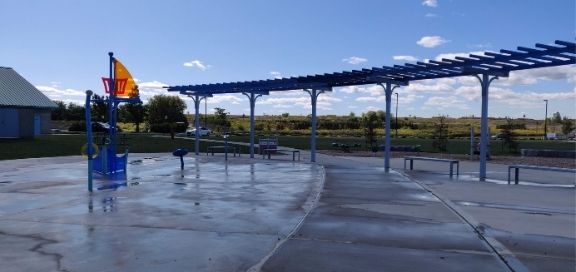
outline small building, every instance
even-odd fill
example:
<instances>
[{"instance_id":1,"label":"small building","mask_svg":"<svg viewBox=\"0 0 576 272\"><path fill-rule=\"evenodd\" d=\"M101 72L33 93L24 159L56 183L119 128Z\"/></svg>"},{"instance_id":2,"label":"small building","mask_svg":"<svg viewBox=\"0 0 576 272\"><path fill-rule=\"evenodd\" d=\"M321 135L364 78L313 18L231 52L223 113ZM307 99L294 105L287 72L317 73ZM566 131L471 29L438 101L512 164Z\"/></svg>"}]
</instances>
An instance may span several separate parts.
<instances>
[{"instance_id":1,"label":"small building","mask_svg":"<svg viewBox=\"0 0 576 272\"><path fill-rule=\"evenodd\" d=\"M0 138L26 138L33 137L37 135L50 133L51 110L58 106L24 78L11 68L7 67L0 67Z\"/></svg>"}]
</instances>

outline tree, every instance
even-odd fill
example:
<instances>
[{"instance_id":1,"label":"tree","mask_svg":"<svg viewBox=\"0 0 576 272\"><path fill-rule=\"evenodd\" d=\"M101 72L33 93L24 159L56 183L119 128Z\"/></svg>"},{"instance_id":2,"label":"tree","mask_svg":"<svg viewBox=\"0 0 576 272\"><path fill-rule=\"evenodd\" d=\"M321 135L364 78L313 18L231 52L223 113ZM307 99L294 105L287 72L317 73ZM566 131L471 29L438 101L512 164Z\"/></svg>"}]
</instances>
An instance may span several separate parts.
<instances>
[{"instance_id":1,"label":"tree","mask_svg":"<svg viewBox=\"0 0 576 272\"><path fill-rule=\"evenodd\" d=\"M503 142L504 145L508 147L509 152L513 152L516 153L518 148L518 143L516 140L516 136L513 131L515 124L514 124L512 119L506 117L506 123L502 128L500 137L502 138Z\"/></svg>"},{"instance_id":2,"label":"tree","mask_svg":"<svg viewBox=\"0 0 576 272\"><path fill-rule=\"evenodd\" d=\"M85 119L85 108L76 104L72 103L69 103L67 107L65 118L67 120L77 121L81 121Z\"/></svg>"},{"instance_id":3,"label":"tree","mask_svg":"<svg viewBox=\"0 0 576 272\"><path fill-rule=\"evenodd\" d=\"M131 103L127 104L124 104L119 107L119 118L124 122L128 122L133 123L136 127L136 132L140 132L140 124L144 122L147 114L146 107L139 103L136 104Z\"/></svg>"},{"instance_id":4,"label":"tree","mask_svg":"<svg viewBox=\"0 0 576 272\"><path fill-rule=\"evenodd\" d=\"M437 122L435 125L434 133L433 134L433 140L432 144L433 148L437 149L442 152L447 150L448 138L448 126L446 123L446 116L440 115L442 116L437 117Z\"/></svg>"},{"instance_id":5,"label":"tree","mask_svg":"<svg viewBox=\"0 0 576 272\"><path fill-rule=\"evenodd\" d=\"M574 129L574 125L573 120L568 119L566 116L565 116L562 121L562 130L563 134L567 135Z\"/></svg>"},{"instance_id":6,"label":"tree","mask_svg":"<svg viewBox=\"0 0 576 272\"><path fill-rule=\"evenodd\" d=\"M362 116L362 120L364 127L364 131L366 143L372 147L373 147L376 142L376 136L375 129L381 124L378 113L373 111L368 111L368 112L364 114L363 112Z\"/></svg>"},{"instance_id":7,"label":"tree","mask_svg":"<svg viewBox=\"0 0 576 272\"><path fill-rule=\"evenodd\" d=\"M562 118L560 113L559 112L555 112L552 116L552 120L551 120L553 123L560 124L562 123Z\"/></svg>"},{"instance_id":8,"label":"tree","mask_svg":"<svg viewBox=\"0 0 576 272\"><path fill-rule=\"evenodd\" d=\"M94 93L91 99L92 100L91 105L91 110L92 120L98 122L105 122L108 118L108 103L104 100L104 96L100 96Z\"/></svg>"},{"instance_id":9,"label":"tree","mask_svg":"<svg viewBox=\"0 0 576 272\"><path fill-rule=\"evenodd\" d=\"M230 126L230 122L228 119L229 112L228 114L225 109L217 107L215 110L214 114L215 116L215 125L217 126L217 130L220 131L221 131L225 128L231 127Z\"/></svg>"},{"instance_id":10,"label":"tree","mask_svg":"<svg viewBox=\"0 0 576 272\"><path fill-rule=\"evenodd\" d=\"M62 101L53 101L57 106L57 108L53 109L51 113L51 120L65 120L67 111L66 104Z\"/></svg>"},{"instance_id":11,"label":"tree","mask_svg":"<svg viewBox=\"0 0 576 272\"><path fill-rule=\"evenodd\" d=\"M173 133L174 131L181 132L185 131L188 125L184 112L186 108L185 102L180 98L176 96L156 95L150 99L147 105L148 107L148 121L151 131L158 132L169 132Z\"/></svg>"}]
</instances>

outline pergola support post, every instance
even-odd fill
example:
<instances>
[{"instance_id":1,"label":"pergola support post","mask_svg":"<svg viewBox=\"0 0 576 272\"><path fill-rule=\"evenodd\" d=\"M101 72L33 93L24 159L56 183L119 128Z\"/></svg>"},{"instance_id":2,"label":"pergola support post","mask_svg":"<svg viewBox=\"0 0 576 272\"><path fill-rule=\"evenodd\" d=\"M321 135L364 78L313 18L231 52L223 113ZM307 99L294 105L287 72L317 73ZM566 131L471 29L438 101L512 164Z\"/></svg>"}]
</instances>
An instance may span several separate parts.
<instances>
[{"instance_id":1,"label":"pergola support post","mask_svg":"<svg viewBox=\"0 0 576 272\"><path fill-rule=\"evenodd\" d=\"M391 127L391 99L392 93L395 88L400 87L397 85L393 87L391 82L387 82L383 84L377 84L384 88L386 101L385 120L385 132L384 155L384 164L385 172L388 173L390 169L391 142L390 137L391 131L390 133Z\"/></svg>"},{"instance_id":2,"label":"pergola support post","mask_svg":"<svg viewBox=\"0 0 576 272\"><path fill-rule=\"evenodd\" d=\"M257 99L258 98L262 96L262 94L256 94L253 92L247 93L245 92L241 93L248 97L250 104L250 145L249 150L250 148L250 158L254 158L254 148L255 128L255 118L254 114L255 110L255 103Z\"/></svg>"},{"instance_id":3,"label":"pergola support post","mask_svg":"<svg viewBox=\"0 0 576 272\"><path fill-rule=\"evenodd\" d=\"M195 155L199 155L199 140L200 136L199 125L199 111L200 103L202 99L206 99L206 96L200 96L199 94L196 94L192 95L188 95L189 97L193 99L195 107L195 116L194 120L195 132Z\"/></svg>"},{"instance_id":4,"label":"pergola support post","mask_svg":"<svg viewBox=\"0 0 576 272\"><path fill-rule=\"evenodd\" d=\"M318 96L326 91L325 89L308 89L310 90L305 90L311 97L312 114L311 119L311 127L310 150L311 154L310 161L312 162L316 162L316 136L317 122L316 109Z\"/></svg>"},{"instance_id":5,"label":"pergola support post","mask_svg":"<svg viewBox=\"0 0 576 272\"><path fill-rule=\"evenodd\" d=\"M481 114L481 124L480 147L480 160L479 181L485 181L486 177L486 163L488 151L489 132L488 121L488 107L489 91L489 87L492 81L499 78L496 76L492 76L491 79L489 74L482 74L482 76L474 75L480 82L482 91L481 95L482 99Z\"/></svg>"}]
</instances>

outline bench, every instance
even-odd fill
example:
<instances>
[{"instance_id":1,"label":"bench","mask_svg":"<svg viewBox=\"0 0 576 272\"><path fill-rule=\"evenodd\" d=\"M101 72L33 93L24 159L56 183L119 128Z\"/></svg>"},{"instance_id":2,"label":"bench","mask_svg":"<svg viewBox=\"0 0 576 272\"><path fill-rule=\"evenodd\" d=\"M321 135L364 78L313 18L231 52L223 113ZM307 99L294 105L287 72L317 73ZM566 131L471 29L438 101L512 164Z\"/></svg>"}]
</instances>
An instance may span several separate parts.
<instances>
[{"instance_id":1,"label":"bench","mask_svg":"<svg viewBox=\"0 0 576 272\"><path fill-rule=\"evenodd\" d=\"M406 169L406 161L410 160L410 170L413 170L413 164L414 160L430 161L439 162L446 162L450 164L450 177L454 176L453 175L453 166L455 163L456 167L456 175L459 175L459 162L458 160L450 159L444 159L425 157L416 157L410 156L408 157L404 157L404 169Z\"/></svg>"},{"instance_id":2,"label":"bench","mask_svg":"<svg viewBox=\"0 0 576 272\"><path fill-rule=\"evenodd\" d=\"M218 145L214 145L212 146L208 146L206 150L207 157L210 152L214 157L215 150L222 150L223 152L227 152L232 151L234 155L235 158L237 153L240 158L239 148L234 146L229 145L229 146Z\"/></svg>"},{"instance_id":3,"label":"bench","mask_svg":"<svg viewBox=\"0 0 576 272\"><path fill-rule=\"evenodd\" d=\"M263 160L267 154L268 155L268 159L271 159L271 155L272 153L283 152L292 152L293 156L293 161L295 161L296 155L297 153L298 155L298 161L300 161L300 150L294 149L287 149L269 148L262 149Z\"/></svg>"},{"instance_id":4,"label":"bench","mask_svg":"<svg viewBox=\"0 0 576 272\"><path fill-rule=\"evenodd\" d=\"M264 149L277 149L278 147L278 139L272 138L261 138L263 139L259 139L259 152L264 155Z\"/></svg>"},{"instance_id":5,"label":"bench","mask_svg":"<svg viewBox=\"0 0 576 272\"><path fill-rule=\"evenodd\" d=\"M515 175L515 179L514 177L515 184L519 184L519 169L526 169L537 170L550 171L563 172L576 173L576 169L567 168L553 167L542 166L530 165L509 165L508 168L508 184L510 184L511 180L511 170L514 169Z\"/></svg>"}]
</instances>

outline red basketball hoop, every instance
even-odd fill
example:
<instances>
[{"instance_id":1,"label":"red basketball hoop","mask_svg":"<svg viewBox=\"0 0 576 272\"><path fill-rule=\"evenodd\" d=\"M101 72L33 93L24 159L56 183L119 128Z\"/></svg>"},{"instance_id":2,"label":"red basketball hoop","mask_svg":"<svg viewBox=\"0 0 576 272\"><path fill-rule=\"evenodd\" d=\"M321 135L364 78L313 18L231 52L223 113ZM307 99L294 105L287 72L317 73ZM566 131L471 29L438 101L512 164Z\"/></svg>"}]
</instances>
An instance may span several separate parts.
<instances>
[{"instance_id":1,"label":"red basketball hoop","mask_svg":"<svg viewBox=\"0 0 576 272\"><path fill-rule=\"evenodd\" d=\"M115 81L115 88L114 95L124 95L126 90L125 89L127 82L128 79L124 78L117 78ZM111 86L113 82L110 78L106 78L102 77L102 79L105 89L105 93L110 93Z\"/></svg>"}]
</instances>

